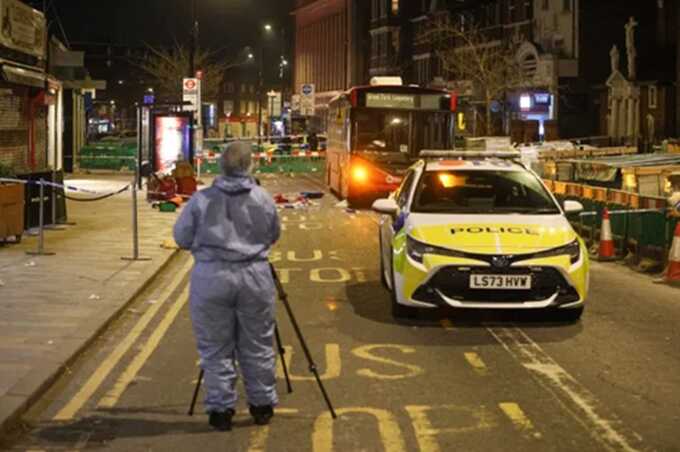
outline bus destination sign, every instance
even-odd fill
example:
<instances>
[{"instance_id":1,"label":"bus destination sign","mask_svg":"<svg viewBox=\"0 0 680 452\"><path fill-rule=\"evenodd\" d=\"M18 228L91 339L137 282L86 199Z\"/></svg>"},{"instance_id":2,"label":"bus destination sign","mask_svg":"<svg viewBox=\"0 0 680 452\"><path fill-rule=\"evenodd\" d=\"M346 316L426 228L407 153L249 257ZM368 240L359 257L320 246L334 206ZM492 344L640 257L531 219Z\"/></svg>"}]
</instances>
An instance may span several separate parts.
<instances>
[{"instance_id":1,"label":"bus destination sign","mask_svg":"<svg viewBox=\"0 0 680 452\"><path fill-rule=\"evenodd\" d=\"M366 93L366 107L371 108L385 108L408 109L412 109L416 108L416 95L410 95L390 93Z\"/></svg>"}]
</instances>

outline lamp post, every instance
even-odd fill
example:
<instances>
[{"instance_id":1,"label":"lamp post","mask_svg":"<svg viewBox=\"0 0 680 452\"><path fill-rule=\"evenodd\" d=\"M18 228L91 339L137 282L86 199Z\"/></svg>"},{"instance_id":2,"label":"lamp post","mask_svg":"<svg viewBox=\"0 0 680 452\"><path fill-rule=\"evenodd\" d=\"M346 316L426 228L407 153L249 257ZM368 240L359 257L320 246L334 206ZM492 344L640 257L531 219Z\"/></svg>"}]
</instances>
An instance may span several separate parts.
<instances>
[{"instance_id":1,"label":"lamp post","mask_svg":"<svg viewBox=\"0 0 680 452\"><path fill-rule=\"evenodd\" d=\"M195 77L196 68L195 67L195 59L197 43L198 39L199 25L197 15L197 0L192 0L192 25L190 46L189 65L188 78L192 78Z\"/></svg>"},{"instance_id":2,"label":"lamp post","mask_svg":"<svg viewBox=\"0 0 680 452\"><path fill-rule=\"evenodd\" d=\"M257 92L258 112L258 145L262 143L263 124L262 123L263 117L262 106L262 102L264 87L264 69L265 47L264 43L267 35L273 32L273 28L271 24L265 24L263 27L260 43L260 54L258 70L258 88Z\"/></svg>"}]
</instances>

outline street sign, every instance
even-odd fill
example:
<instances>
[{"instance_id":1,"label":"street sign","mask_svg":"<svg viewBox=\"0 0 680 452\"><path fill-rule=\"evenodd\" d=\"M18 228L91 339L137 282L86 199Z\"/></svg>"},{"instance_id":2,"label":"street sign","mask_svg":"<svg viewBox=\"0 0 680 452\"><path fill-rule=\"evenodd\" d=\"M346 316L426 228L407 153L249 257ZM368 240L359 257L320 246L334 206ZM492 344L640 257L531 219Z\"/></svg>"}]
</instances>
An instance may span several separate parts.
<instances>
[{"instance_id":1,"label":"street sign","mask_svg":"<svg viewBox=\"0 0 680 452\"><path fill-rule=\"evenodd\" d=\"M190 105L186 105L184 108L185 111L200 111L199 107L201 104L201 83L200 79L196 78L183 78L183 101L192 103Z\"/></svg>"},{"instance_id":2,"label":"street sign","mask_svg":"<svg viewBox=\"0 0 680 452\"><path fill-rule=\"evenodd\" d=\"M315 84L303 84L300 90L301 94L300 99L300 111L302 115L309 116L313 116L315 113Z\"/></svg>"},{"instance_id":3,"label":"street sign","mask_svg":"<svg viewBox=\"0 0 680 452\"><path fill-rule=\"evenodd\" d=\"M291 110L296 113L299 113L301 110L301 96L298 94L293 94L291 100Z\"/></svg>"}]
</instances>

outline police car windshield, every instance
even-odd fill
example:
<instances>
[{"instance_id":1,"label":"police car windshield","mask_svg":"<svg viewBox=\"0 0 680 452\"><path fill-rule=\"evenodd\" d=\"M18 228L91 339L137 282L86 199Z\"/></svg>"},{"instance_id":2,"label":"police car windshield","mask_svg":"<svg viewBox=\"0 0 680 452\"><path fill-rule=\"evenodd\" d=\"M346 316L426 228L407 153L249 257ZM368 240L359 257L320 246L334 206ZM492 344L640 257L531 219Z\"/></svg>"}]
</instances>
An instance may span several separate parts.
<instances>
[{"instance_id":1,"label":"police car windshield","mask_svg":"<svg viewBox=\"0 0 680 452\"><path fill-rule=\"evenodd\" d=\"M544 187L532 174L521 171L507 171L479 170L463 171L448 170L444 171L425 171L415 194L412 211L426 213L499 214L527 214L532 215L559 214L560 211Z\"/></svg>"}]
</instances>

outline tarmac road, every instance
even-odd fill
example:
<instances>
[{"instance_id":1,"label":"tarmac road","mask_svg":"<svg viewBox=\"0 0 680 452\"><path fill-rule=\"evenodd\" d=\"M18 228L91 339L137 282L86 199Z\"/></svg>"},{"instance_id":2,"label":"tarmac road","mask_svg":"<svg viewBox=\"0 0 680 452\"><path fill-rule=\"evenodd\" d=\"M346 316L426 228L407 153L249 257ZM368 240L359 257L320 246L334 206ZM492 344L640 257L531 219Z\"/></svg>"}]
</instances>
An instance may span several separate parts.
<instances>
[{"instance_id":1,"label":"tarmac road","mask_svg":"<svg viewBox=\"0 0 680 452\"><path fill-rule=\"evenodd\" d=\"M332 422L283 308L279 303L279 324L291 369L294 392L287 395L283 379L279 380L281 403L270 427L255 427L245 412L238 413L234 431L221 434L210 429L199 402L194 418L186 415L197 373L197 360L186 303L187 273L192 261L184 252L76 364L70 374L61 379L26 416L26 431L5 444L10 451L64 450L163 451L215 450L236 451L521 451L634 451L639 450L680 451L680 290L652 284L651 279L616 264L593 264L590 301L580 324L551 323L537 314L432 312L410 322L395 322L389 314L389 297L379 282L376 216L367 210L351 213L336 206L336 199L327 194L317 207L280 212L285 232L272 257L339 417ZM319 189L314 177L263 177L263 184L274 193Z\"/></svg>"}]
</instances>

